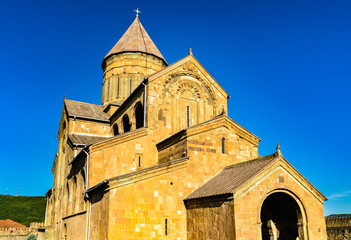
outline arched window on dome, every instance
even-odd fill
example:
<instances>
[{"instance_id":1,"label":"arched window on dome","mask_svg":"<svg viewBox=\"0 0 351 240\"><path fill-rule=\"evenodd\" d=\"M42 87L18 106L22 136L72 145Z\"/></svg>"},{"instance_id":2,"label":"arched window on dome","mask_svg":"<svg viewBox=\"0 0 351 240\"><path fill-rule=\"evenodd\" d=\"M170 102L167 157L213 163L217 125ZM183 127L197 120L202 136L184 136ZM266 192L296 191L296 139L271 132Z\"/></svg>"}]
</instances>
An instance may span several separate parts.
<instances>
[{"instance_id":1,"label":"arched window on dome","mask_svg":"<svg viewBox=\"0 0 351 240\"><path fill-rule=\"evenodd\" d=\"M128 115L126 114L125 114L122 119L123 124L123 128L124 132L129 132L131 127Z\"/></svg>"}]
</instances>

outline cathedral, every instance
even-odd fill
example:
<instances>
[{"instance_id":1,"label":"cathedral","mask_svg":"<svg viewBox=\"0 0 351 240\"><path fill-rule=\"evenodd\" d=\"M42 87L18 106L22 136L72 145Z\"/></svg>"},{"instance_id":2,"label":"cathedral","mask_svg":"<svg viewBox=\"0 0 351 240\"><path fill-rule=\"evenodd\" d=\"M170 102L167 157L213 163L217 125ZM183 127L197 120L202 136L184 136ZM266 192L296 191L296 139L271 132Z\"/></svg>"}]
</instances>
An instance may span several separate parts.
<instances>
[{"instance_id":1,"label":"cathedral","mask_svg":"<svg viewBox=\"0 0 351 240\"><path fill-rule=\"evenodd\" d=\"M278 145L271 155L260 156L258 150L260 139L241 125L227 116L227 100L230 96L193 55L190 48L188 55L173 64L169 65L142 25L138 16L112 49L107 53L102 62L103 76L101 105L71 100L64 98L58 134L58 148L52 168L53 186L47 193L47 205L45 221L45 239L66 240L160 239L184 240L189 239L284 240L327 240L323 206L326 197L320 192L285 159Z\"/></svg>"}]
</instances>

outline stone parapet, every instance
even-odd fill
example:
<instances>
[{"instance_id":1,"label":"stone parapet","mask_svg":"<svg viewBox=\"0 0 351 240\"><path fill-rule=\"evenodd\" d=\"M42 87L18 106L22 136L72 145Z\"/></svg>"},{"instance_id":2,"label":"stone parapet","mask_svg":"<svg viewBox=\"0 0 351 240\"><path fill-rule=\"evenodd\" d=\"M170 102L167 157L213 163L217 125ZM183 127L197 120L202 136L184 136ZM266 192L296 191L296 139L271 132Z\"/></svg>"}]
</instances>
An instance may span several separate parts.
<instances>
[{"instance_id":1,"label":"stone parapet","mask_svg":"<svg viewBox=\"0 0 351 240\"><path fill-rule=\"evenodd\" d=\"M347 240L351 239L351 217L327 217L325 218L326 222L326 226L328 238L328 240L337 240L341 239L343 240Z\"/></svg>"}]
</instances>

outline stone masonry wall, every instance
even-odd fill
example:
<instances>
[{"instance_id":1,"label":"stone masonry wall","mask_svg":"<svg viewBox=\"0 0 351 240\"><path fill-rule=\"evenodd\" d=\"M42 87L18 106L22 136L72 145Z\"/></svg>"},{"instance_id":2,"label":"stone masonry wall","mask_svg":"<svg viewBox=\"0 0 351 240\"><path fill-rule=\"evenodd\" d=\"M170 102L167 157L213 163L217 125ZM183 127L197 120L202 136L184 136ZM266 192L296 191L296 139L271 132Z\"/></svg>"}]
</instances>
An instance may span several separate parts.
<instances>
[{"instance_id":1,"label":"stone masonry wall","mask_svg":"<svg viewBox=\"0 0 351 240\"><path fill-rule=\"evenodd\" d=\"M207 139L217 139L216 135L217 129L208 130L193 135L187 139L188 143L191 142L194 146L206 141L211 143L211 146L199 145L217 150L215 151L202 151L194 149L187 152L187 157L179 160L175 159L166 162L159 165L156 164L157 158L153 160L154 162L153 166L135 173L130 172L127 176L118 177L114 180L110 179L110 192L109 209L110 209L108 233L108 239L125 239L129 238L156 239L168 239L183 240L187 239L187 226L186 228L187 216L185 206L183 200L186 196L203 184L225 167L238 161L229 154L222 154L218 149L219 140L211 141ZM228 145L228 152L234 151L239 151L247 148L248 154L241 155L240 161L248 160L257 156L257 148L252 144L246 141L237 141L236 144ZM114 150L108 152L104 151L106 158L114 156ZM229 130L223 129L223 134L229 135ZM126 163L132 162L131 158L125 158ZM166 226L166 218L167 220L167 236L165 230ZM128 147L123 152L128 153Z\"/></svg>"},{"instance_id":2,"label":"stone masonry wall","mask_svg":"<svg viewBox=\"0 0 351 240\"><path fill-rule=\"evenodd\" d=\"M233 202L231 197L226 196L219 196L215 197L198 200L190 200L186 202L187 220L187 239L195 240L198 239L235 239L234 212Z\"/></svg>"},{"instance_id":3,"label":"stone masonry wall","mask_svg":"<svg viewBox=\"0 0 351 240\"><path fill-rule=\"evenodd\" d=\"M328 240L350 240L351 238L351 217L326 217L326 225L328 237Z\"/></svg>"},{"instance_id":4,"label":"stone masonry wall","mask_svg":"<svg viewBox=\"0 0 351 240\"><path fill-rule=\"evenodd\" d=\"M101 192L99 193L94 195L94 196L91 200L91 206L90 227L90 239L93 240L103 240L108 239L108 231L109 221L108 223L109 215L109 192Z\"/></svg>"}]
</instances>

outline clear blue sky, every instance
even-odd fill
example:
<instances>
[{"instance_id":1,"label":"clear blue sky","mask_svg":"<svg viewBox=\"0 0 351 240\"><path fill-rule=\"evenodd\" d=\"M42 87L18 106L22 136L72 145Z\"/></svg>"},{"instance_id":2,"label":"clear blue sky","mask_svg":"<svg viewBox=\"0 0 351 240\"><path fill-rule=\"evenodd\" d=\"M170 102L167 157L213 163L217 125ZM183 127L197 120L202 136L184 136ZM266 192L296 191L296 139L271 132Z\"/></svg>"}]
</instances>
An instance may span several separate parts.
<instances>
[{"instance_id":1,"label":"clear blue sky","mask_svg":"<svg viewBox=\"0 0 351 240\"><path fill-rule=\"evenodd\" d=\"M284 156L315 186L330 199L325 203L325 214L338 213L351 213L351 163L349 138L351 134L350 92L351 88L351 1L325 0L308 0L178 1L168 4L163 1L126 1L81 1L4 1L0 5L0 69L1 87L0 102L1 106L0 143L0 193L15 195L17 188L20 195L43 195L52 185L51 169L58 144L56 137L65 93L69 99L101 104L101 86L103 73L100 65L104 57L134 20L136 7L141 9L140 20L163 55L170 64L186 56L190 45L193 49L193 54L227 91L231 97L228 102L229 116L262 139L259 150L260 155L272 154L278 140Z\"/></svg>"}]
</instances>

